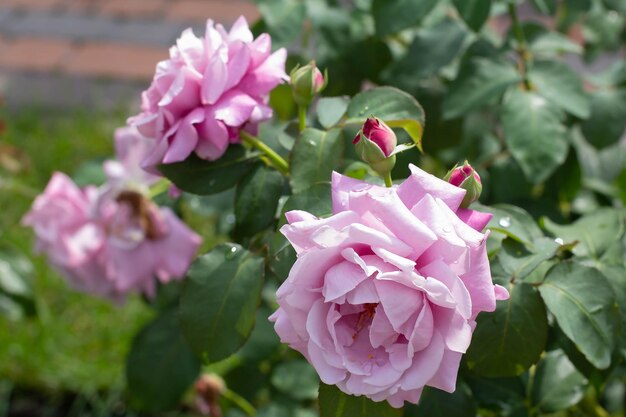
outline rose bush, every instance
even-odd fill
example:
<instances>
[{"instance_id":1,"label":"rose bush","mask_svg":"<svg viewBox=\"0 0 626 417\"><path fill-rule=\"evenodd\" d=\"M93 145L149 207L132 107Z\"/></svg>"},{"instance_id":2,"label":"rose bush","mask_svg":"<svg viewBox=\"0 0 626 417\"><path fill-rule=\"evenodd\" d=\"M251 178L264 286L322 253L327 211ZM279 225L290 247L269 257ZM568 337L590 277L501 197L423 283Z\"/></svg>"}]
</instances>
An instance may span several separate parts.
<instances>
[{"instance_id":1,"label":"rose bush","mask_svg":"<svg viewBox=\"0 0 626 417\"><path fill-rule=\"evenodd\" d=\"M280 229L299 255L288 277L277 292L278 309L271 318L282 341L301 352L316 369L324 383L337 385L347 394L364 395L376 401L386 400L395 407L402 407L405 400L417 404L424 386L429 385L451 393L455 390L457 373L462 354L468 349L478 312L495 310L496 300L509 298L506 289L492 283L486 248L487 234L480 233L491 217L488 213L458 208L466 192L413 166L411 176L396 188L384 188L334 173L332 181L333 213L331 217L320 219L304 211L291 211L286 214L289 224Z\"/></svg>"}]
</instances>

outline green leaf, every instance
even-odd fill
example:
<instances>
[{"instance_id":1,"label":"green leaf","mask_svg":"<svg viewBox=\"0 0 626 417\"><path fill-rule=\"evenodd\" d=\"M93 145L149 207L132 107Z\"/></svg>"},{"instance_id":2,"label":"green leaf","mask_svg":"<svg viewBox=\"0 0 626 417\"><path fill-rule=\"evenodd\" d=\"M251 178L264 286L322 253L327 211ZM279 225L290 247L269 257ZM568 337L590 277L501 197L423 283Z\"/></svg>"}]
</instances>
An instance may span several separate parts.
<instances>
[{"instance_id":1,"label":"green leaf","mask_svg":"<svg viewBox=\"0 0 626 417\"><path fill-rule=\"evenodd\" d=\"M526 177L533 183L540 183L546 180L566 159L569 146L567 139L567 131L561 122L563 118L562 112L536 93L513 89L507 96L504 102L502 121L506 142L513 156L520 165Z\"/></svg>"},{"instance_id":2,"label":"green leaf","mask_svg":"<svg viewBox=\"0 0 626 417\"><path fill-rule=\"evenodd\" d=\"M240 350L236 353L236 357L240 358L249 364L253 364L267 360L281 344L277 334L272 323L267 318L273 313L270 309L262 305L257 311L257 316L255 326L248 339ZM316 390L317 393L317 385Z\"/></svg>"},{"instance_id":3,"label":"green leaf","mask_svg":"<svg viewBox=\"0 0 626 417\"><path fill-rule=\"evenodd\" d=\"M163 164L158 167L159 171L180 189L191 193L203 195L218 193L236 185L244 175L252 169L258 159L256 155L247 153L242 146L230 145L222 157L215 161L208 161L198 158L194 153L184 161L171 164Z\"/></svg>"},{"instance_id":4,"label":"green leaf","mask_svg":"<svg viewBox=\"0 0 626 417\"><path fill-rule=\"evenodd\" d=\"M573 252L576 256L598 258L615 242L623 236L624 232L624 216L617 210L609 208L602 208L582 217L573 223L568 225L560 225L553 222L547 218L542 218L542 225L547 231L557 238L561 238L565 243L569 243L577 241L580 243L574 247Z\"/></svg>"},{"instance_id":5,"label":"green leaf","mask_svg":"<svg viewBox=\"0 0 626 417\"><path fill-rule=\"evenodd\" d=\"M193 351L209 362L214 362L225 358L237 351L247 339L254 326L264 274L263 259L255 256L238 245L222 244L197 259L192 265L188 273L188 278L181 297L179 314L183 333Z\"/></svg>"},{"instance_id":6,"label":"green leaf","mask_svg":"<svg viewBox=\"0 0 626 417\"><path fill-rule=\"evenodd\" d=\"M611 265L601 264L601 270L611 285L615 293L617 303L620 309L621 325L621 330L619 340L619 346L622 356L626 357L626 266L622 265Z\"/></svg>"},{"instance_id":7,"label":"green leaf","mask_svg":"<svg viewBox=\"0 0 626 417\"><path fill-rule=\"evenodd\" d=\"M550 311L555 317L557 322L564 333L571 339L590 362L599 369L605 369L611 364L611 353L615 344L614 336L619 325L617 321L617 312L615 308L615 297L612 287L602 273L596 269L571 262L566 262L557 265L549 271L543 283L539 288L540 293Z\"/></svg>"},{"instance_id":8,"label":"green leaf","mask_svg":"<svg viewBox=\"0 0 626 417\"><path fill-rule=\"evenodd\" d=\"M448 18L432 26L426 27L418 31L405 56L391 67L391 77L396 85L403 85L402 79L408 79L404 83L410 84L410 80L416 80L436 74L441 68L448 64L456 57L462 46L467 34L466 30L458 21Z\"/></svg>"},{"instance_id":9,"label":"green leaf","mask_svg":"<svg viewBox=\"0 0 626 417\"><path fill-rule=\"evenodd\" d=\"M258 165L255 169L249 172L241 181L237 186L234 209L236 218L236 234L239 236L251 236L263 230L274 222L279 199L281 197L284 185L284 178L279 172L264 165Z\"/></svg>"},{"instance_id":10,"label":"green leaf","mask_svg":"<svg viewBox=\"0 0 626 417\"><path fill-rule=\"evenodd\" d=\"M436 0L422 0L418 1L410 0L374 0L372 6L372 12L374 19L377 36L382 37L393 34L416 24L430 12L437 2Z\"/></svg>"},{"instance_id":11,"label":"green leaf","mask_svg":"<svg viewBox=\"0 0 626 417\"><path fill-rule=\"evenodd\" d=\"M576 73L565 63L558 61L535 61L528 74L530 82L539 94L564 110L580 118L585 119L589 117L590 113L590 101L582 86L580 76Z\"/></svg>"},{"instance_id":12,"label":"green leaf","mask_svg":"<svg viewBox=\"0 0 626 417\"><path fill-rule=\"evenodd\" d=\"M532 36L527 35L529 46L529 50L534 54L540 56L548 56L561 55L567 53L582 54L584 50L582 46L574 42L567 36L559 32L547 31L544 26L536 25L541 30L531 35Z\"/></svg>"},{"instance_id":13,"label":"green leaf","mask_svg":"<svg viewBox=\"0 0 626 417\"><path fill-rule=\"evenodd\" d=\"M267 32L271 35L273 47L275 48L292 45L300 36L306 16L306 7L304 2L300 0L256 0L258 8L262 16L265 26L262 30Z\"/></svg>"},{"instance_id":14,"label":"green leaf","mask_svg":"<svg viewBox=\"0 0 626 417\"><path fill-rule=\"evenodd\" d=\"M617 90L599 90L592 93L591 98L591 116L581 124L582 131L586 139L595 147L599 149L615 144L619 141L626 128L626 89L619 89Z\"/></svg>"},{"instance_id":15,"label":"green leaf","mask_svg":"<svg viewBox=\"0 0 626 417\"><path fill-rule=\"evenodd\" d=\"M320 383L319 390L319 401L320 417L402 417L402 409L397 409L392 407L385 401L379 402L375 402L364 396L357 397L343 393L336 386L332 386Z\"/></svg>"},{"instance_id":16,"label":"green leaf","mask_svg":"<svg viewBox=\"0 0 626 417\"><path fill-rule=\"evenodd\" d=\"M541 353L545 347L547 338L548 324L545 307L536 290L531 286L523 284L514 285L509 283L507 287L510 294L510 299L506 301L501 301L497 303L496 311L492 313L482 313L478 316L476 329L466 356L468 367L476 374L489 377L501 377L519 375L538 361Z\"/></svg>"},{"instance_id":17,"label":"green leaf","mask_svg":"<svg viewBox=\"0 0 626 417\"><path fill-rule=\"evenodd\" d=\"M507 88L512 84L520 82L521 78L516 68L506 61L478 57L471 60L462 67L457 77L449 87L449 91L443 102L443 119L450 119L461 116L471 111L482 107L499 99Z\"/></svg>"},{"instance_id":18,"label":"green leaf","mask_svg":"<svg viewBox=\"0 0 626 417\"><path fill-rule=\"evenodd\" d=\"M175 310L170 309L163 312L139 332L134 339L127 361L126 376L131 397L141 409L153 412L171 409L178 405L183 395L194 381L200 370L200 360L195 357L187 345L181 333Z\"/></svg>"},{"instance_id":19,"label":"green leaf","mask_svg":"<svg viewBox=\"0 0 626 417\"><path fill-rule=\"evenodd\" d=\"M371 115L380 118L391 127L401 127L406 131L421 151L421 142L425 117L424 111L419 103L410 95L394 87L377 87L360 93L353 97L348 107L346 124L362 124Z\"/></svg>"},{"instance_id":20,"label":"green leaf","mask_svg":"<svg viewBox=\"0 0 626 417\"><path fill-rule=\"evenodd\" d=\"M486 378L471 377L464 379L470 386L475 399L481 407L498 410L507 411L501 415L506 417L519 416L514 410L524 410L526 398L526 387L522 377L494 378Z\"/></svg>"},{"instance_id":21,"label":"green leaf","mask_svg":"<svg viewBox=\"0 0 626 417\"><path fill-rule=\"evenodd\" d=\"M298 193L294 194L288 198L283 207L279 222L280 225L285 224L286 220L284 216L285 213L292 210L302 210L304 207L310 213L319 217L329 217L332 213L332 209L331 190L330 183L318 183Z\"/></svg>"},{"instance_id":22,"label":"green leaf","mask_svg":"<svg viewBox=\"0 0 626 417\"><path fill-rule=\"evenodd\" d=\"M498 255L498 259L505 272L509 274L509 280L522 280L531 273L544 262L554 257L561 245L555 242L554 239L544 237L534 241L531 247L527 248L523 245L510 238L503 241L502 248Z\"/></svg>"},{"instance_id":23,"label":"green leaf","mask_svg":"<svg viewBox=\"0 0 626 417\"><path fill-rule=\"evenodd\" d=\"M268 269L273 275L277 277L280 282L284 281L287 277L296 259L296 255L295 251L287 239L279 232L275 232L270 239L269 244L269 252L267 260L267 265Z\"/></svg>"},{"instance_id":24,"label":"green leaf","mask_svg":"<svg viewBox=\"0 0 626 417\"><path fill-rule=\"evenodd\" d=\"M273 386L282 392L297 400L312 400L316 398L318 394L319 378L315 369L304 360L293 360L295 361L284 362L277 365L273 372L270 380Z\"/></svg>"},{"instance_id":25,"label":"green leaf","mask_svg":"<svg viewBox=\"0 0 626 417\"><path fill-rule=\"evenodd\" d=\"M8 252L0 252L0 291L12 296L30 298L32 295L31 281L33 273L33 266L29 259L22 255L13 251Z\"/></svg>"},{"instance_id":26,"label":"green leaf","mask_svg":"<svg viewBox=\"0 0 626 417\"><path fill-rule=\"evenodd\" d=\"M333 170L339 165L343 157L344 147L343 135L341 129L334 129L327 132L320 130L311 128L307 128L302 132L301 137L297 140L292 152L290 162L290 170L291 175L290 180L293 192L298 193L317 183L329 181Z\"/></svg>"},{"instance_id":27,"label":"green leaf","mask_svg":"<svg viewBox=\"0 0 626 417\"><path fill-rule=\"evenodd\" d=\"M463 19L472 30L478 32L486 21L490 14L491 4L491 0L452 0L459 13Z\"/></svg>"},{"instance_id":28,"label":"green leaf","mask_svg":"<svg viewBox=\"0 0 626 417\"><path fill-rule=\"evenodd\" d=\"M518 207L512 205L502 204L491 206L486 206L475 204L473 208L493 214L492 218L486 227L504 234L511 238L528 246L531 246L533 241L543 237L543 233L532 217L524 210Z\"/></svg>"},{"instance_id":29,"label":"green leaf","mask_svg":"<svg viewBox=\"0 0 626 417\"><path fill-rule=\"evenodd\" d=\"M319 122L325 129L329 129L335 126L343 117L347 109L349 102L349 98L341 96L339 97L325 97L318 100L316 108Z\"/></svg>"},{"instance_id":30,"label":"green leaf","mask_svg":"<svg viewBox=\"0 0 626 417\"><path fill-rule=\"evenodd\" d=\"M531 397L532 406L544 413L550 413L566 409L576 404L582 399L587 381L582 374L578 371L561 350L554 350L546 354L538 364L533 378Z\"/></svg>"},{"instance_id":31,"label":"green leaf","mask_svg":"<svg viewBox=\"0 0 626 417\"><path fill-rule=\"evenodd\" d=\"M431 417L476 417L476 406L469 390L466 385L461 383L457 387L454 393L449 393L429 387L425 388L417 406L410 404L405 407L405 412L404 417L420 417L424 416Z\"/></svg>"}]
</instances>

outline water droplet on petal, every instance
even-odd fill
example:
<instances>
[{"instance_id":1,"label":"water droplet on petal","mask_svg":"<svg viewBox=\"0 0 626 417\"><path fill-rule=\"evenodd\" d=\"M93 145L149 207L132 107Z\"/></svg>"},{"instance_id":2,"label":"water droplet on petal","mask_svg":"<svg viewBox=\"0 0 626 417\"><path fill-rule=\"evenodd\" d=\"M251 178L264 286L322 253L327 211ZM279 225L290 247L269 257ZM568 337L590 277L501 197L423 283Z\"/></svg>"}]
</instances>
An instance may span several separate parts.
<instances>
[{"instance_id":1,"label":"water droplet on petal","mask_svg":"<svg viewBox=\"0 0 626 417\"><path fill-rule=\"evenodd\" d=\"M557 243L557 244L562 245L564 244L564 240L562 238L558 237L553 240Z\"/></svg>"},{"instance_id":2,"label":"water droplet on petal","mask_svg":"<svg viewBox=\"0 0 626 417\"><path fill-rule=\"evenodd\" d=\"M507 216L500 219L498 223L500 227L506 228L511 226L511 218Z\"/></svg>"},{"instance_id":3,"label":"water droplet on petal","mask_svg":"<svg viewBox=\"0 0 626 417\"><path fill-rule=\"evenodd\" d=\"M450 225L447 225L443 226L442 230L444 233L448 233L452 232L452 229Z\"/></svg>"}]
</instances>

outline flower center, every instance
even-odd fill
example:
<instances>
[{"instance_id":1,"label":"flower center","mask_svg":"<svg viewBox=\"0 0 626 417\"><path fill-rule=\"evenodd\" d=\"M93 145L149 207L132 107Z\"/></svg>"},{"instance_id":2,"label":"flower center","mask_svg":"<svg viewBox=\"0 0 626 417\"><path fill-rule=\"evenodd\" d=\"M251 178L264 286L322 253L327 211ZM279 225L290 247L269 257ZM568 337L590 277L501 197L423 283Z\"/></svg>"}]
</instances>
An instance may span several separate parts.
<instances>
[{"instance_id":1,"label":"flower center","mask_svg":"<svg viewBox=\"0 0 626 417\"><path fill-rule=\"evenodd\" d=\"M140 227L144 232L147 239L152 240L158 239L162 234L159 229L151 212L151 203L141 194L134 191L127 190L120 192L116 199L117 202L126 204L131 210L133 220L137 221Z\"/></svg>"},{"instance_id":2,"label":"flower center","mask_svg":"<svg viewBox=\"0 0 626 417\"><path fill-rule=\"evenodd\" d=\"M359 314L352 338L354 340L356 339L360 331L371 324L374 316L376 308L379 303L363 303L364 310L361 312Z\"/></svg>"}]
</instances>

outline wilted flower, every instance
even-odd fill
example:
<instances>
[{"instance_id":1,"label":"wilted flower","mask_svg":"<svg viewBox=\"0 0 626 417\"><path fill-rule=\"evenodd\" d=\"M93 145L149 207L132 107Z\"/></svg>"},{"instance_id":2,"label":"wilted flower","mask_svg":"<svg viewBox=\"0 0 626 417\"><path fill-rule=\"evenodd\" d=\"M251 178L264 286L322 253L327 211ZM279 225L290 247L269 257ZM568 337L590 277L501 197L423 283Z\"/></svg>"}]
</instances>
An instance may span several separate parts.
<instances>
[{"instance_id":1,"label":"wilted flower","mask_svg":"<svg viewBox=\"0 0 626 417\"><path fill-rule=\"evenodd\" d=\"M202 159L215 160L222 156L229 144L240 142L239 133L242 129L254 133L258 123L271 117L273 111L268 105L269 92L287 77L284 71L286 52L283 48L271 54L271 38L267 33L254 38L243 15L234 24L229 32L211 20L207 21L206 32L203 38L196 37L191 29L186 29L170 51L170 58L159 63L152 84L142 95L142 113L128 120L145 136L155 139L151 153L144 162L144 166L151 168L162 163L171 163L185 160L193 151Z\"/></svg>"},{"instance_id":2,"label":"wilted flower","mask_svg":"<svg viewBox=\"0 0 626 417\"><path fill-rule=\"evenodd\" d=\"M506 289L493 285L486 248L487 235L480 232L490 219L490 214L459 208L466 192L413 166L411 176L397 187L384 188L336 174L332 178L333 216L321 219L303 211L291 211L286 214L289 224L280 229L299 255L287 278L277 292L278 310L270 317L282 341L302 353L318 372L323 382L336 385L347 394L364 395L376 401L388 400L393 407L401 407L405 401L417 403L426 385L450 392L455 391L457 372L462 355L469 346L477 315L482 311L494 311L497 300L509 297Z\"/></svg>"},{"instance_id":3,"label":"wilted flower","mask_svg":"<svg viewBox=\"0 0 626 417\"><path fill-rule=\"evenodd\" d=\"M479 175L466 160L462 166L457 165L447 173L447 175L443 178L451 184L463 189L467 191L460 207L467 208L472 203L478 200L482 191L482 183Z\"/></svg>"},{"instance_id":4,"label":"wilted flower","mask_svg":"<svg viewBox=\"0 0 626 417\"><path fill-rule=\"evenodd\" d=\"M303 66L297 66L291 71L290 76L294 100L298 105L308 106L315 96L319 94L326 86L328 80L316 66L314 61L312 61Z\"/></svg>"}]
</instances>

